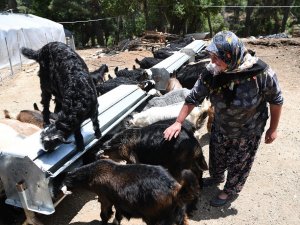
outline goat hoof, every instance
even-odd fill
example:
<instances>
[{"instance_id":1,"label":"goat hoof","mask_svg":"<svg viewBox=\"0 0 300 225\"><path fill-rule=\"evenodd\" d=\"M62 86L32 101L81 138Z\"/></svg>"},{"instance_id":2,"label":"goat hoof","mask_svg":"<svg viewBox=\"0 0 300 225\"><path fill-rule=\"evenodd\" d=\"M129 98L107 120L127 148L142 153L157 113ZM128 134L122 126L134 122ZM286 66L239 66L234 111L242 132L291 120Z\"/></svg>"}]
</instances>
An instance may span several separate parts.
<instances>
[{"instance_id":1,"label":"goat hoof","mask_svg":"<svg viewBox=\"0 0 300 225\"><path fill-rule=\"evenodd\" d=\"M102 134L100 130L99 131L95 131L95 136L97 139L101 138Z\"/></svg>"},{"instance_id":2,"label":"goat hoof","mask_svg":"<svg viewBox=\"0 0 300 225\"><path fill-rule=\"evenodd\" d=\"M78 145L76 146L78 151L83 151L85 149L84 145Z\"/></svg>"},{"instance_id":3,"label":"goat hoof","mask_svg":"<svg viewBox=\"0 0 300 225\"><path fill-rule=\"evenodd\" d=\"M116 225L120 225L120 223L115 217L112 223L112 224Z\"/></svg>"}]
</instances>

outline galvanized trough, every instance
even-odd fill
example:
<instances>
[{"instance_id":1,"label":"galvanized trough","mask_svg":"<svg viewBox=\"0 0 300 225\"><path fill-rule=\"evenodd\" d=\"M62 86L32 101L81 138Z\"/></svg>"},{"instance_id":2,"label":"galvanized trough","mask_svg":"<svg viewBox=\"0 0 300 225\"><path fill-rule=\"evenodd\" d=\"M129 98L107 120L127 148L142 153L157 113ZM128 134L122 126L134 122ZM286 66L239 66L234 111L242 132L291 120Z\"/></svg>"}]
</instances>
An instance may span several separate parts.
<instances>
[{"instance_id":1,"label":"galvanized trough","mask_svg":"<svg viewBox=\"0 0 300 225\"><path fill-rule=\"evenodd\" d=\"M75 144L62 144L59 148L52 152L43 152L40 140L40 132L37 133L17 143L12 147L0 153L0 175L4 186L5 192L7 196L6 203L15 206L23 208L26 214L29 212L36 212L47 215L54 213L56 204L61 200L54 201L51 196L50 192L51 186L51 180L63 171L72 167L76 167L80 161L80 157L92 147L99 140L94 137L92 122L88 120L82 124L82 134L84 138L85 148L83 151L77 151ZM100 128L103 136L109 132L113 128L125 117L149 97L145 92L135 85L122 85L105 94L98 99L100 104L99 111ZM73 134L68 140L74 141Z\"/></svg>"}]
</instances>

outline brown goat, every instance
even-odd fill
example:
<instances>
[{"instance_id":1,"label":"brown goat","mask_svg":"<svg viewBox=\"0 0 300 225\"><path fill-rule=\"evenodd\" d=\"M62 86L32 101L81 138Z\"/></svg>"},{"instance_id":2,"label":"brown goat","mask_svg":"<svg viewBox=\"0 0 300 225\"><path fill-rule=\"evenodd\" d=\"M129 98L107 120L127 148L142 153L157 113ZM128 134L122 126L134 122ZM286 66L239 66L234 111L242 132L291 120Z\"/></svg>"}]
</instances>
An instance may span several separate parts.
<instances>
[{"instance_id":1,"label":"brown goat","mask_svg":"<svg viewBox=\"0 0 300 225\"><path fill-rule=\"evenodd\" d=\"M169 92L177 89L181 89L183 88L178 79L174 77L171 77L168 81L166 87L166 92Z\"/></svg>"},{"instance_id":2,"label":"brown goat","mask_svg":"<svg viewBox=\"0 0 300 225\"><path fill-rule=\"evenodd\" d=\"M207 126L207 130L210 134L211 131L212 123L214 119L214 108L211 104L211 106L209 106L208 111L207 110L208 114Z\"/></svg>"},{"instance_id":3,"label":"brown goat","mask_svg":"<svg viewBox=\"0 0 300 225\"><path fill-rule=\"evenodd\" d=\"M163 167L142 164L124 165L119 164L110 160L99 160L95 162L76 169L66 174L60 174L53 182L53 194L58 193L56 188L61 188L61 190L81 187L96 193L101 204L101 211L100 216L102 220L102 224L106 225L113 213L112 208L114 206L116 210L115 221L119 225L124 215L128 220L131 218L141 218L149 225L173 224L184 225L188 225L187 216L185 210L185 205L196 197L199 192L199 187L196 176L190 171L186 170L182 171L182 184L178 183ZM68 194L71 192L64 192Z\"/></svg>"},{"instance_id":4,"label":"brown goat","mask_svg":"<svg viewBox=\"0 0 300 225\"><path fill-rule=\"evenodd\" d=\"M12 128L19 134L26 137L31 135L41 130L39 127L33 124L28 123L19 121L20 120L12 119L8 111L6 110L4 110L5 119L0 119L0 123L10 126Z\"/></svg>"}]
</instances>

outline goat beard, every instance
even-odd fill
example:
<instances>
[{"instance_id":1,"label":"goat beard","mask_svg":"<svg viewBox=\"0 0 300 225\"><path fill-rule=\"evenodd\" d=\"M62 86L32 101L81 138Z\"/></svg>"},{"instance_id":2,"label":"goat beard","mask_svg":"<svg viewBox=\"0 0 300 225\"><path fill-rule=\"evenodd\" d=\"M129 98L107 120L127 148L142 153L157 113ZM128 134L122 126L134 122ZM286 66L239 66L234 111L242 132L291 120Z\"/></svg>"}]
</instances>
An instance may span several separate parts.
<instances>
[{"instance_id":1,"label":"goat beard","mask_svg":"<svg viewBox=\"0 0 300 225\"><path fill-rule=\"evenodd\" d=\"M221 68L222 67L220 67L214 63L210 62L206 67L208 71L212 73L214 76L220 74L222 72L223 72Z\"/></svg>"}]
</instances>

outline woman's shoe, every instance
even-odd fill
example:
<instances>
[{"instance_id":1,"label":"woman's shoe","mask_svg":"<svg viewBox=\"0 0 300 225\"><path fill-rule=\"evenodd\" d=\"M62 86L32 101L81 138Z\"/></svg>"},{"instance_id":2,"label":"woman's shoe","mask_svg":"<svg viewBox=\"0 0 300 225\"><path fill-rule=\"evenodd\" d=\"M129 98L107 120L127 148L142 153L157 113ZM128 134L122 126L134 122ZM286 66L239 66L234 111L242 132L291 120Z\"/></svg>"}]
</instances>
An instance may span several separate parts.
<instances>
[{"instance_id":1,"label":"woman's shoe","mask_svg":"<svg viewBox=\"0 0 300 225\"><path fill-rule=\"evenodd\" d=\"M210 202L210 205L214 207L219 207L223 206L227 203L232 199L232 196L230 195L228 195L226 199L222 199L218 196L221 194L218 194L217 196L213 198Z\"/></svg>"}]
</instances>

